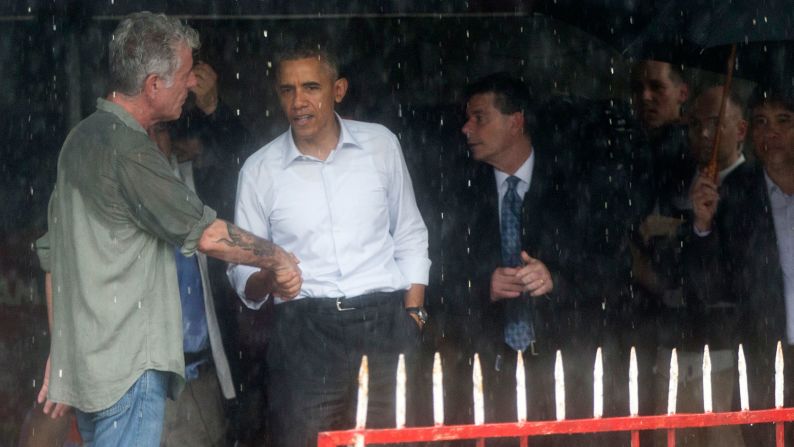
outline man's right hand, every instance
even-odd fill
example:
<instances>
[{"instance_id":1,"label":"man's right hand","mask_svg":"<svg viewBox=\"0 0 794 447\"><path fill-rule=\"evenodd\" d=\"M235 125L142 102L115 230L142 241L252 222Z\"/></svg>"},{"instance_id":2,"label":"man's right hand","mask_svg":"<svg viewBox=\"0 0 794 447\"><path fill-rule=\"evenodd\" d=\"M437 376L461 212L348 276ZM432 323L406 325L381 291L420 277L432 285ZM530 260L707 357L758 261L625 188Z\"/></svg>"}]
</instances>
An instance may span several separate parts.
<instances>
[{"instance_id":1,"label":"man's right hand","mask_svg":"<svg viewBox=\"0 0 794 447\"><path fill-rule=\"evenodd\" d=\"M43 413L49 415L52 419L56 419L68 413L71 407L65 404L53 402L48 399L47 396L48 391L51 365L50 358L48 355L42 386L37 397L37 402L40 404L44 403Z\"/></svg>"},{"instance_id":2,"label":"man's right hand","mask_svg":"<svg viewBox=\"0 0 794 447\"><path fill-rule=\"evenodd\" d=\"M503 299L510 299L519 297L526 286L517 275L519 268L500 267L495 269L491 277L490 294L491 301L495 301Z\"/></svg>"},{"instance_id":3,"label":"man's right hand","mask_svg":"<svg viewBox=\"0 0 794 447\"><path fill-rule=\"evenodd\" d=\"M213 68L208 64L203 62L198 62L192 70L197 81L195 86L191 90L195 93L197 107L206 115L211 115L216 110L218 103L217 75Z\"/></svg>"},{"instance_id":4,"label":"man's right hand","mask_svg":"<svg viewBox=\"0 0 794 447\"><path fill-rule=\"evenodd\" d=\"M295 298L300 291L302 284L302 276L300 268L298 266L299 260L294 255L279 248L279 253L273 257L277 259L275 265L268 267L264 267L259 271L250 276L246 284L245 293L248 298L255 301L259 301L264 299L269 295L277 296L282 299L287 300Z\"/></svg>"},{"instance_id":5,"label":"man's right hand","mask_svg":"<svg viewBox=\"0 0 794 447\"><path fill-rule=\"evenodd\" d=\"M710 179L707 175L701 173L696 179L690 191L690 198L693 207L694 223L696 230L703 232L711 231L713 223L714 216L717 210L719 199L718 187L716 183Z\"/></svg>"},{"instance_id":6,"label":"man's right hand","mask_svg":"<svg viewBox=\"0 0 794 447\"><path fill-rule=\"evenodd\" d=\"M273 271L269 276L271 294L286 300L291 299L296 297L300 291L302 284L302 273L298 265L300 261L293 253L285 252L286 256Z\"/></svg>"}]
</instances>

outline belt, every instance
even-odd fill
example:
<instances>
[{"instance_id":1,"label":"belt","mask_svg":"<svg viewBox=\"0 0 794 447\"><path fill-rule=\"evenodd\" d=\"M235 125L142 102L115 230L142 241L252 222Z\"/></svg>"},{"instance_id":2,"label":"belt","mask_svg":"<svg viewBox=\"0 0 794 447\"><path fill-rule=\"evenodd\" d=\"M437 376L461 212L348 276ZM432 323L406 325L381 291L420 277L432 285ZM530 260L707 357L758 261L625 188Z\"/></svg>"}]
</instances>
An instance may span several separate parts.
<instances>
[{"instance_id":1,"label":"belt","mask_svg":"<svg viewBox=\"0 0 794 447\"><path fill-rule=\"evenodd\" d=\"M325 298L303 298L295 301L294 305L303 307L307 310L326 311L337 311L341 312L367 308L388 306L398 303L402 306L402 301L405 291L401 290L392 292L377 292L351 297ZM292 303L283 303L278 306L290 305Z\"/></svg>"}]
</instances>

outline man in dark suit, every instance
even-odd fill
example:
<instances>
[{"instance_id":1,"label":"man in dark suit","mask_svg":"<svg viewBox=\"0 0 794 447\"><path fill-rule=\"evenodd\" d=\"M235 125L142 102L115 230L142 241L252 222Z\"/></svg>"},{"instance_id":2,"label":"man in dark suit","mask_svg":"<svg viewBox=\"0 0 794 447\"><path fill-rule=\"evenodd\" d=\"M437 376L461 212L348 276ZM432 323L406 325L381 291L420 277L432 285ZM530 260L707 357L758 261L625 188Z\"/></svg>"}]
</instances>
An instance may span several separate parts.
<instances>
[{"instance_id":1,"label":"man in dark suit","mask_svg":"<svg viewBox=\"0 0 794 447\"><path fill-rule=\"evenodd\" d=\"M471 357L475 351L480 354L485 390L485 417L488 422L517 421L515 372L518 351L523 357L527 371L528 420L555 419L554 362L556 350L561 348L565 356L568 417L587 417L569 406L576 401L591 409L591 400L576 395L581 383L591 383L594 348L590 349L589 322L581 311L578 291L573 285L574 265L573 256L577 256L574 231L569 227L573 210L568 192L568 184L559 154L566 149L541 138L531 138L532 118L529 90L523 83L505 74L494 74L477 81L467 89L466 122L462 129L474 160L480 162L468 168L468 178L461 193L460 216L448 220L460 230L447 232L459 239L449 245L447 257L457 250L445 273L447 308L441 351L444 358L445 382L459 389L448 393L447 408L460 411L459 396L471 396ZM581 368L573 366L585 359Z\"/></svg>"},{"instance_id":2,"label":"man in dark suit","mask_svg":"<svg viewBox=\"0 0 794 447\"><path fill-rule=\"evenodd\" d=\"M794 88L786 84L758 86L750 102L751 138L760 164L741 176L731 175L732 182L719 186L704 176L699 177L693 186L692 197L694 219L693 234L687 252L705 266L699 278L705 286L720 290L736 302L739 314L738 338L744 345L748 368L750 409L772 408L774 404L774 359L776 342L782 341L785 359L794 359ZM746 445L772 445L775 432L770 425L745 426L744 435ZM794 406L794 393L789 385L785 391L785 406ZM794 432L789 423L785 439L792 439ZM788 367L788 383L793 378Z\"/></svg>"},{"instance_id":3,"label":"man in dark suit","mask_svg":"<svg viewBox=\"0 0 794 447\"><path fill-rule=\"evenodd\" d=\"M702 360L704 343L709 345L712 365L713 407L717 412L734 410L733 396L737 386L736 351L737 343L733 336L736 326L736 302L728 299L722 288L723 283L705 285L701 273L714 271L713 266L701 264L698 257L684 257L674 267L680 270L679 294L677 299L667 299L658 304L659 346L656 353L656 371L654 387L655 414L666 413L670 378L669 369L672 349L676 348L679 368L677 409L678 413L699 412L703 410L702 375ZM719 184L722 192L734 189L737 182L742 183L752 169L742 153L748 124L744 116L744 103L734 90L728 91L722 123L717 126L725 87L716 85L701 89L691 103L688 120L689 150L699 166L691 174L692 182L708 167L717 134L719 138L716 154ZM743 446L739 426L726 426L676 431L677 443L682 446ZM691 211L691 200L681 200L678 208L686 212L686 218L673 240L675 246L684 246L692 232ZM665 444L666 432L656 430L657 445Z\"/></svg>"}]
</instances>

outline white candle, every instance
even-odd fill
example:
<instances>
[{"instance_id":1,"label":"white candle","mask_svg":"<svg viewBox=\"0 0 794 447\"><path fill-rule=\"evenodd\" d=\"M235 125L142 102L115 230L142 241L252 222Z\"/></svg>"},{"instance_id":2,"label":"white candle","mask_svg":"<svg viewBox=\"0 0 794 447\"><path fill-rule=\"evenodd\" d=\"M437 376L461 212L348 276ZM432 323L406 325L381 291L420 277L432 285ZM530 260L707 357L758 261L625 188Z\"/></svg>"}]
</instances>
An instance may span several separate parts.
<instances>
[{"instance_id":1,"label":"white candle","mask_svg":"<svg viewBox=\"0 0 794 447\"><path fill-rule=\"evenodd\" d=\"M365 428L366 424L368 401L368 359L365 354L362 358L358 378L358 396L356 420L356 429L361 429Z\"/></svg>"},{"instance_id":2,"label":"white candle","mask_svg":"<svg viewBox=\"0 0 794 447\"><path fill-rule=\"evenodd\" d=\"M668 406L668 415L672 415L676 413L677 395L677 390L679 375L677 355L677 350L674 348L671 355L669 377Z\"/></svg>"},{"instance_id":3,"label":"white candle","mask_svg":"<svg viewBox=\"0 0 794 447\"><path fill-rule=\"evenodd\" d=\"M404 354L400 353L398 360L396 384L396 428L404 428L406 420L406 374Z\"/></svg>"},{"instance_id":4,"label":"white candle","mask_svg":"<svg viewBox=\"0 0 794 447\"><path fill-rule=\"evenodd\" d=\"M475 353L474 357L473 372L473 392L474 414L474 421L475 425L482 425L484 422L484 403L483 382L481 366L479 355Z\"/></svg>"},{"instance_id":5,"label":"white candle","mask_svg":"<svg viewBox=\"0 0 794 447\"><path fill-rule=\"evenodd\" d=\"M557 349L554 371L555 382L556 410L556 414L557 420L564 420L566 411L565 404L565 389L564 372L561 351Z\"/></svg>"},{"instance_id":6,"label":"white candle","mask_svg":"<svg viewBox=\"0 0 794 447\"><path fill-rule=\"evenodd\" d=\"M704 413L711 413L713 409L711 374L712 369L708 345L704 346L702 371L703 379L703 397Z\"/></svg>"},{"instance_id":7,"label":"white candle","mask_svg":"<svg viewBox=\"0 0 794 447\"><path fill-rule=\"evenodd\" d=\"M742 344L740 344L738 354L738 371L739 379L740 401L740 407L742 411L749 411L749 399L746 362Z\"/></svg>"},{"instance_id":8,"label":"white candle","mask_svg":"<svg viewBox=\"0 0 794 447\"><path fill-rule=\"evenodd\" d=\"M782 408L784 404L784 361L781 342L778 341L776 350L775 369L775 408Z\"/></svg>"},{"instance_id":9,"label":"white candle","mask_svg":"<svg viewBox=\"0 0 794 447\"><path fill-rule=\"evenodd\" d=\"M603 415L603 369L602 350L600 346L597 349L594 367L594 380L593 384L594 394L593 400L594 398L593 414L595 419L600 419Z\"/></svg>"},{"instance_id":10,"label":"white candle","mask_svg":"<svg viewBox=\"0 0 794 447\"><path fill-rule=\"evenodd\" d=\"M632 346L630 353L629 379L630 409L630 416L638 416L638 370L636 354L636 349Z\"/></svg>"},{"instance_id":11,"label":"white candle","mask_svg":"<svg viewBox=\"0 0 794 447\"><path fill-rule=\"evenodd\" d=\"M432 373L433 393L433 405L434 421L435 425L444 425L444 411L443 388L443 381L442 368L440 355L437 351L434 356L434 360Z\"/></svg>"},{"instance_id":12,"label":"white candle","mask_svg":"<svg viewBox=\"0 0 794 447\"><path fill-rule=\"evenodd\" d=\"M525 422L527 417L526 388L525 377L525 370L522 351L518 351L517 354L516 379L516 394L517 416L518 422Z\"/></svg>"}]
</instances>

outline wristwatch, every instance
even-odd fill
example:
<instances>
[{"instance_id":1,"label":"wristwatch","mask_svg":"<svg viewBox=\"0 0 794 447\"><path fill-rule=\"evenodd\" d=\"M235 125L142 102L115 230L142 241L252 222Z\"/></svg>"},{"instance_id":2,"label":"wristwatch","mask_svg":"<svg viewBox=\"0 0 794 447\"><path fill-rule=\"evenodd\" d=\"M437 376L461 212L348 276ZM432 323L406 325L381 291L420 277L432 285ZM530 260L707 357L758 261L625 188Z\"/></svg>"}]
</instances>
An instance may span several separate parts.
<instances>
[{"instance_id":1,"label":"wristwatch","mask_svg":"<svg viewBox=\"0 0 794 447\"><path fill-rule=\"evenodd\" d=\"M428 314L424 307L405 307L405 311L416 316L423 325L427 324L428 318Z\"/></svg>"}]
</instances>

